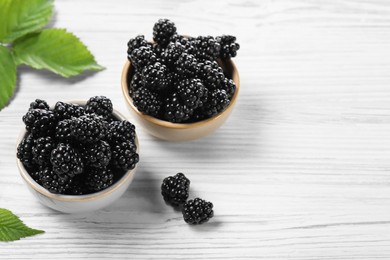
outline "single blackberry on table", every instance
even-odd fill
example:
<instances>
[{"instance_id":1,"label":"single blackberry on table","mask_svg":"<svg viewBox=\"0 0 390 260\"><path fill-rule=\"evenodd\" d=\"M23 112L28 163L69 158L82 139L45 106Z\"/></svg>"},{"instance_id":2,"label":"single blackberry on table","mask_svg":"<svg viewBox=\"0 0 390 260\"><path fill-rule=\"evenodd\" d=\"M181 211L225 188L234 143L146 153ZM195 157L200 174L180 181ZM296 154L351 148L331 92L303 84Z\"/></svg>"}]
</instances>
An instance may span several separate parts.
<instances>
[{"instance_id":1,"label":"single blackberry on table","mask_svg":"<svg viewBox=\"0 0 390 260\"><path fill-rule=\"evenodd\" d=\"M71 122L73 121L70 119L66 119L57 123L57 125L55 129L55 134L54 136L56 140L63 142L70 142L72 139Z\"/></svg>"},{"instance_id":2,"label":"single blackberry on table","mask_svg":"<svg viewBox=\"0 0 390 260\"><path fill-rule=\"evenodd\" d=\"M169 82L167 76L168 70L166 66L158 62L155 63L147 66L142 70L143 82L144 86L149 89L151 90L158 91L165 89L169 87Z\"/></svg>"},{"instance_id":3,"label":"single blackberry on table","mask_svg":"<svg viewBox=\"0 0 390 260\"><path fill-rule=\"evenodd\" d=\"M132 96L135 91L144 86L143 84L142 75L138 72L136 72L132 77L130 82L129 91L130 96Z\"/></svg>"},{"instance_id":4,"label":"single blackberry on table","mask_svg":"<svg viewBox=\"0 0 390 260\"><path fill-rule=\"evenodd\" d=\"M176 175L172 176L170 176L164 179L161 188L161 194L162 194L165 201L170 204L174 206L179 206L185 203L188 198L189 194L189 192L190 180L182 173L177 173Z\"/></svg>"},{"instance_id":5,"label":"single blackberry on table","mask_svg":"<svg viewBox=\"0 0 390 260\"><path fill-rule=\"evenodd\" d=\"M76 104L71 104L59 101L60 102L57 102L53 110L58 120L71 119L69 118L76 117L80 117L80 116L85 114L85 109L82 107Z\"/></svg>"},{"instance_id":6,"label":"single blackberry on table","mask_svg":"<svg viewBox=\"0 0 390 260\"><path fill-rule=\"evenodd\" d=\"M33 159L32 161L33 156L32 151L34 144L34 139L30 133L29 135L24 138L19 144L17 148L17 157L23 164L25 166L28 168L32 167L33 165Z\"/></svg>"},{"instance_id":7,"label":"single blackberry on table","mask_svg":"<svg viewBox=\"0 0 390 260\"><path fill-rule=\"evenodd\" d=\"M175 68L177 73L186 77L191 77L195 76L198 72L199 69L198 62L194 55L189 54L185 52L183 52L176 61L175 64Z\"/></svg>"},{"instance_id":8,"label":"single blackberry on table","mask_svg":"<svg viewBox=\"0 0 390 260\"><path fill-rule=\"evenodd\" d=\"M96 192L107 188L113 184L114 179L114 175L111 169L109 168L91 168L86 172L85 183L85 184L89 190Z\"/></svg>"},{"instance_id":9,"label":"single blackberry on table","mask_svg":"<svg viewBox=\"0 0 390 260\"><path fill-rule=\"evenodd\" d=\"M209 94L207 98L207 102L203 105L202 109L204 114L209 117L211 117L221 112L229 105L230 101L228 96L225 90L216 89L215 91L209 92Z\"/></svg>"},{"instance_id":10,"label":"single blackberry on table","mask_svg":"<svg viewBox=\"0 0 390 260\"><path fill-rule=\"evenodd\" d=\"M106 136L108 128L108 123L104 121L101 117L95 114L86 114L77 118L73 118L70 125L72 136L78 141L85 143L97 142Z\"/></svg>"},{"instance_id":11,"label":"single blackberry on table","mask_svg":"<svg viewBox=\"0 0 390 260\"><path fill-rule=\"evenodd\" d=\"M204 200L199 198L195 198L194 200L190 200L185 203L182 210L183 217L185 221L186 222L190 224L202 224L206 222L214 216L213 208L213 204Z\"/></svg>"},{"instance_id":12,"label":"single blackberry on table","mask_svg":"<svg viewBox=\"0 0 390 260\"><path fill-rule=\"evenodd\" d=\"M186 105L182 103L178 97L178 93L174 93L171 97L166 99L165 108L164 119L171 122L176 123L180 123L185 121L189 119L193 112L193 109L190 108Z\"/></svg>"},{"instance_id":13,"label":"single blackberry on table","mask_svg":"<svg viewBox=\"0 0 390 260\"><path fill-rule=\"evenodd\" d=\"M30 109L23 117L22 119L26 126L26 130L30 133L35 137L50 135L54 132L55 128L57 122L56 117L52 111L41 109Z\"/></svg>"},{"instance_id":14,"label":"single blackberry on table","mask_svg":"<svg viewBox=\"0 0 390 260\"><path fill-rule=\"evenodd\" d=\"M201 66L200 70L199 71L200 74L198 75L201 79L206 87L210 89L214 89L218 88L225 78L225 76L221 67L219 67L218 63L215 61L205 61Z\"/></svg>"},{"instance_id":15,"label":"single blackberry on table","mask_svg":"<svg viewBox=\"0 0 390 260\"><path fill-rule=\"evenodd\" d=\"M128 121L124 120L125 121L116 121L109 124L109 128L107 136L107 138L110 142L121 141L133 141L135 138L136 134L134 125Z\"/></svg>"},{"instance_id":16,"label":"single blackberry on table","mask_svg":"<svg viewBox=\"0 0 390 260\"><path fill-rule=\"evenodd\" d=\"M145 87L140 88L134 92L133 96L133 100L134 104L140 112L144 113L151 116L156 117L159 115L161 109L162 103L158 95Z\"/></svg>"},{"instance_id":17,"label":"single blackberry on table","mask_svg":"<svg viewBox=\"0 0 390 260\"><path fill-rule=\"evenodd\" d=\"M82 157L85 164L92 167L103 168L104 168L109 164L111 157L111 150L110 145L106 142L101 140L96 142L95 142L81 147L80 152Z\"/></svg>"},{"instance_id":18,"label":"single blackberry on table","mask_svg":"<svg viewBox=\"0 0 390 260\"><path fill-rule=\"evenodd\" d=\"M195 57L201 60L215 60L219 55L221 47L217 40L214 37L210 36L200 36L195 39L195 49L194 51Z\"/></svg>"},{"instance_id":19,"label":"single blackberry on table","mask_svg":"<svg viewBox=\"0 0 390 260\"><path fill-rule=\"evenodd\" d=\"M85 109L86 113L94 113L105 118L107 118L112 112L113 111L113 107L112 103L110 99L104 96L94 96L96 97L92 97L87 101Z\"/></svg>"},{"instance_id":20,"label":"single blackberry on table","mask_svg":"<svg viewBox=\"0 0 390 260\"><path fill-rule=\"evenodd\" d=\"M30 108L28 109L40 109L49 110L50 108L46 101L40 99L36 99L36 100L30 103Z\"/></svg>"},{"instance_id":21,"label":"single blackberry on table","mask_svg":"<svg viewBox=\"0 0 390 260\"><path fill-rule=\"evenodd\" d=\"M192 79L186 79L180 82L177 87L177 93L184 105L191 109L195 109L203 105L203 101L207 98L207 93L206 92L207 90L199 79L194 78Z\"/></svg>"},{"instance_id":22,"label":"single blackberry on table","mask_svg":"<svg viewBox=\"0 0 390 260\"><path fill-rule=\"evenodd\" d=\"M77 175L82 173L84 169L84 164L80 155L78 151L73 148L70 144L59 143L56 148L52 151L50 160L53 166L53 170L58 176L62 178L71 177L71 178Z\"/></svg>"},{"instance_id":23,"label":"single blackberry on table","mask_svg":"<svg viewBox=\"0 0 390 260\"><path fill-rule=\"evenodd\" d=\"M46 137L41 137L35 140L32 150L33 159L35 163L42 166L46 165L50 165L50 159L52 150L55 148L55 143L52 137L48 136Z\"/></svg>"},{"instance_id":24,"label":"single blackberry on table","mask_svg":"<svg viewBox=\"0 0 390 260\"><path fill-rule=\"evenodd\" d=\"M136 151L137 151L137 147L136 147L135 143L134 143L130 141L117 141L111 145L112 156L111 163L117 168L124 170L129 170L134 169L139 160L139 156Z\"/></svg>"},{"instance_id":25,"label":"single blackberry on table","mask_svg":"<svg viewBox=\"0 0 390 260\"><path fill-rule=\"evenodd\" d=\"M143 46L141 47L136 49L130 54L130 58L132 63L136 69L136 70L141 71L146 66L150 64L154 64L155 63L157 58L155 53L153 51L152 47L148 46Z\"/></svg>"},{"instance_id":26,"label":"single blackberry on table","mask_svg":"<svg viewBox=\"0 0 390 260\"><path fill-rule=\"evenodd\" d=\"M134 38L132 38L129 40L127 44L128 48L127 52L128 56L129 61L130 60L130 56L131 54L134 50L139 48L143 46L150 46L150 42L149 44L147 40L146 42L144 35L139 35Z\"/></svg>"},{"instance_id":27,"label":"single blackberry on table","mask_svg":"<svg viewBox=\"0 0 390 260\"><path fill-rule=\"evenodd\" d=\"M221 46L220 51L218 57L221 58L231 58L236 56L237 55L237 51L240 49L240 45L237 43L236 42L236 38L235 36L227 35L223 35L216 38L217 41L220 45Z\"/></svg>"},{"instance_id":28,"label":"single blackberry on table","mask_svg":"<svg viewBox=\"0 0 390 260\"><path fill-rule=\"evenodd\" d=\"M234 95L236 89L236 85L234 81L233 80L226 77L225 77L222 83L221 84L221 89L225 90L227 95L228 95L229 99Z\"/></svg>"},{"instance_id":29,"label":"single blackberry on table","mask_svg":"<svg viewBox=\"0 0 390 260\"><path fill-rule=\"evenodd\" d=\"M161 55L161 58L164 64L171 68L173 68L175 63L184 52L186 51L185 46L178 42L170 42L164 51Z\"/></svg>"},{"instance_id":30,"label":"single blackberry on table","mask_svg":"<svg viewBox=\"0 0 390 260\"><path fill-rule=\"evenodd\" d=\"M162 46L166 46L169 42L172 36L176 35L176 28L174 23L167 19L160 19L155 23L153 27L153 40L158 44Z\"/></svg>"},{"instance_id":31,"label":"single blackberry on table","mask_svg":"<svg viewBox=\"0 0 390 260\"><path fill-rule=\"evenodd\" d=\"M60 194L64 194L65 190L67 190L69 187L72 181L68 176L61 178L49 167L44 167L46 168L42 168L39 172L39 181L41 185L42 186L46 189L52 193Z\"/></svg>"}]
</instances>

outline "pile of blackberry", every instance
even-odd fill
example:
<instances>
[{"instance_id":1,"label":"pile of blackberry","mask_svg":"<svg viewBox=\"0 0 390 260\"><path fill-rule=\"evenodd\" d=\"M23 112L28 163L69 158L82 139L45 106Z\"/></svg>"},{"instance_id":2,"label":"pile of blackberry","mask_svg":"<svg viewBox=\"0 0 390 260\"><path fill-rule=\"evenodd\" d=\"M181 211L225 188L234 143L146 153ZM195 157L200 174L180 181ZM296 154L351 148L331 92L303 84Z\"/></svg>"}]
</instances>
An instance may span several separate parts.
<instances>
[{"instance_id":1,"label":"pile of blackberry","mask_svg":"<svg viewBox=\"0 0 390 260\"><path fill-rule=\"evenodd\" d=\"M229 35L224 35L216 37L209 36L187 37L178 34L175 24L167 19L159 19L153 28L153 43L148 42L142 34L128 41L127 57L132 64L134 69L130 71L128 76L131 80L129 84L129 93L138 110L148 115L167 121L178 123L187 123L200 121L214 116L224 110L229 104L236 88L234 81L226 75L218 62L224 59L235 57L240 46L236 41L236 37Z\"/></svg>"},{"instance_id":2,"label":"pile of blackberry","mask_svg":"<svg viewBox=\"0 0 390 260\"><path fill-rule=\"evenodd\" d=\"M113 108L111 100L103 96L90 97L85 106L58 101L52 110L45 101L37 99L31 103L28 111L22 118L26 126L27 134L17 147L17 156L35 181L50 192L59 194L76 195L88 194L100 191L109 187L124 175L126 171L134 168L139 160L135 139L136 134L134 125L127 121L120 121L112 114Z\"/></svg>"}]
</instances>

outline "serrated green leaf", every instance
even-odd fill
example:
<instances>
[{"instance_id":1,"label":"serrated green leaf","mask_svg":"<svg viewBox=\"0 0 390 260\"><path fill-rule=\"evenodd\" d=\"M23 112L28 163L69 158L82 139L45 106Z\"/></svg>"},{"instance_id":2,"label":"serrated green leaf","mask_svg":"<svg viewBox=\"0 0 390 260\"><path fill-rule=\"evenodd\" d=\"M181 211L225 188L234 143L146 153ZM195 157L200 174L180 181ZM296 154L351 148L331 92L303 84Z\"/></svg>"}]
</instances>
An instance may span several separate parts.
<instances>
[{"instance_id":1,"label":"serrated green leaf","mask_svg":"<svg viewBox=\"0 0 390 260\"><path fill-rule=\"evenodd\" d=\"M33 229L28 227L15 215L10 211L6 209L0 208L0 241L5 241L3 242L18 240L21 238L31 236L38 234L44 233L44 231L40 230Z\"/></svg>"},{"instance_id":2,"label":"serrated green leaf","mask_svg":"<svg viewBox=\"0 0 390 260\"><path fill-rule=\"evenodd\" d=\"M9 100L12 96L15 90L16 78L16 66L12 55L9 50L5 47L0 45L0 110L7 104Z\"/></svg>"},{"instance_id":3,"label":"serrated green leaf","mask_svg":"<svg viewBox=\"0 0 390 260\"><path fill-rule=\"evenodd\" d=\"M20 38L13 44L15 56L17 64L23 63L37 69L47 69L62 76L67 77L77 75L86 70L101 70L104 68L98 64L97 64L93 56L84 44L74 35L68 32L64 29L52 29L46 29L38 33L33 33Z\"/></svg>"},{"instance_id":4,"label":"serrated green leaf","mask_svg":"<svg viewBox=\"0 0 390 260\"><path fill-rule=\"evenodd\" d=\"M53 10L52 0L0 0L0 42L9 43L22 36L28 33L36 31L44 27L50 19L52 15L52 8Z\"/></svg>"}]
</instances>

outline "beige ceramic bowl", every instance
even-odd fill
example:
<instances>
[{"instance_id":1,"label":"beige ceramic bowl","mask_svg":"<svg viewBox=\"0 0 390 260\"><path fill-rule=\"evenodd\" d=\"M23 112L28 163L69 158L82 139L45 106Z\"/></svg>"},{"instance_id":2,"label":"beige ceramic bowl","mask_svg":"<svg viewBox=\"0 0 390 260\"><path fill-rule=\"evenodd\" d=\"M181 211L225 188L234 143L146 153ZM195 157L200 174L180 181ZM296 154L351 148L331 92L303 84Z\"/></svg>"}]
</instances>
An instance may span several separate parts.
<instances>
[{"instance_id":1,"label":"beige ceramic bowl","mask_svg":"<svg viewBox=\"0 0 390 260\"><path fill-rule=\"evenodd\" d=\"M221 61L220 64L226 74L227 73L231 79L232 78L236 85L236 90L228 107L221 113L211 118L201 121L193 123L173 123L152 117L141 112L134 106L132 98L130 97L128 89L131 73L133 69L131 62L127 61L126 62L123 68L121 79L121 85L123 94L127 104L137 123L143 127L150 134L161 139L172 141L185 141L197 139L208 135L220 127L230 115L237 100L240 87L239 75L234 63L231 59Z\"/></svg>"},{"instance_id":2,"label":"beige ceramic bowl","mask_svg":"<svg viewBox=\"0 0 390 260\"><path fill-rule=\"evenodd\" d=\"M87 212L97 210L107 206L111 204L123 195L129 186L133 179L136 169L127 171L121 179L108 188L99 192L85 195L69 195L53 194L35 182L33 178L29 174L22 163L17 158L17 166L21 176L27 186L34 196L44 205L53 209L66 213L74 213ZM113 115L121 120L127 120L124 116L114 110ZM17 140L17 146L26 135L26 131L23 130ZM82 105L86 102L72 101L71 103ZM136 136L137 153L139 153L139 144Z\"/></svg>"}]
</instances>

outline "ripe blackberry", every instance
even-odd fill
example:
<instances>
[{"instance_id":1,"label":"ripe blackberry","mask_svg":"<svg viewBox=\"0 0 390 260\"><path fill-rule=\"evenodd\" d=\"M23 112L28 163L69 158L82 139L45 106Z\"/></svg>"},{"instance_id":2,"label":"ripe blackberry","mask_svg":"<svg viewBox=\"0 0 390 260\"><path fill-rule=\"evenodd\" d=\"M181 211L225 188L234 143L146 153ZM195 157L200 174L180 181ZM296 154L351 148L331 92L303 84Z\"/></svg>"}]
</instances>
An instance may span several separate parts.
<instances>
[{"instance_id":1,"label":"ripe blackberry","mask_svg":"<svg viewBox=\"0 0 390 260\"><path fill-rule=\"evenodd\" d=\"M164 51L161 55L161 58L164 64L171 68L173 68L173 66L177 60L178 60L182 53L183 53L186 51L185 46L178 42L170 42Z\"/></svg>"},{"instance_id":2,"label":"ripe blackberry","mask_svg":"<svg viewBox=\"0 0 390 260\"><path fill-rule=\"evenodd\" d=\"M109 164L111 157L111 151L110 146L107 142L100 140L100 141L82 146L80 150L84 163L89 166L94 167L100 168L104 168Z\"/></svg>"},{"instance_id":3,"label":"ripe blackberry","mask_svg":"<svg viewBox=\"0 0 390 260\"><path fill-rule=\"evenodd\" d=\"M150 89L151 90L159 91L165 89L169 86L169 82L167 76L168 70L166 66L158 62L155 63L147 66L142 70L143 82L144 86Z\"/></svg>"},{"instance_id":4,"label":"ripe blackberry","mask_svg":"<svg viewBox=\"0 0 390 260\"><path fill-rule=\"evenodd\" d=\"M143 35L139 35L134 38L131 38L128 42L127 44L128 48L127 52L128 56L129 61L130 59L130 55L134 50L139 48L143 46L148 46L151 44L146 41L144 36Z\"/></svg>"},{"instance_id":5,"label":"ripe blackberry","mask_svg":"<svg viewBox=\"0 0 390 260\"><path fill-rule=\"evenodd\" d=\"M40 109L49 110L50 108L46 101L40 99L36 99L36 100L30 103L30 109Z\"/></svg>"},{"instance_id":6,"label":"ripe blackberry","mask_svg":"<svg viewBox=\"0 0 390 260\"><path fill-rule=\"evenodd\" d=\"M214 37L210 36L200 36L195 39L195 49L194 53L196 57L200 60L215 60L219 55L221 47L220 45Z\"/></svg>"},{"instance_id":7,"label":"ripe blackberry","mask_svg":"<svg viewBox=\"0 0 390 260\"><path fill-rule=\"evenodd\" d=\"M237 55L237 51L240 49L240 45L237 43L236 42L236 37L229 35L223 35L216 38L217 41L220 45L221 46L220 51L218 57L221 58L229 58L234 57Z\"/></svg>"},{"instance_id":8,"label":"ripe blackberry","mask_svg":"<svg viewBox=\"0 0 390 260\"><path fill-rule=\"evenodd\" d=\"M108 98L104 96L94 96L96 97L92 97L87 101L85 109L86 113L94 113L105 118L106 118L111 114L113 110L113 106L111 100Z\"/></svg>"},{"instance_id":9,"label":"ripe blackberry","mask_svg":"<svg viewBox=\"0 0 390 260\"><path fill-rule=\"evenodd\" d=\"M159 19L157 23L154 24L153 31L153 40L158 44L162 46L166 46L169 42L171 37L176 34L176 28L174 23L167 19Z\"/></svg>"},{"instance_id":10,"label":"ripe blackberry","mask_svg":"<svg viewBox=\"0 0 390 260\"><path fill-rule=\"evenodd\" d=\"M34 140L31 134L30 134L22 140L19 144L17 148L17 158L22 162L25 167L30 168L33 166L33 162L32 157L33 159L32 150L34 144Z\"/></svg>"},{"instance_id":11,"label":"ripe blackberry","mask_svg":"<svg viewBox=\"0 0 390 260\"><path fill-rule=\"evenodd\" d=\"M40 109L31 109L24 115L22 119L26 126L26 130L30 133L35 137L50 135L54 132L56 124L56 118L53 112L48 110Z\"/></svg>"},{"instance_id":12,"label":"ripe blackberry","mask_svg":"<svg viewBox=\"0 0 390 260\"><path fill-rule=\"evenodd\" d=\"M71 178L77 175L82 173L84 169L84 165L81 157L79 153L69 144L59 143L56 148L52 151L50 160L53 166L54 172L62 178L71 177Z\"/></svg>"},{"instance_id":13,"label":"ripe blackberry","mask_svg":"<svg viewBox=\"0 0 390 260\"><path fill-rule=\"evenodd\" d=\"M134 169L139 160L139 156L136 151L137 148L134 142L128 141L119 141L112 144L111 149L112 153L112 157L111 161L113 165L117 168L125 170L129 170Z\"/></svg>"},{"instance_id":14,"label":"ripe blackberry","mask_svg":"<svg viewBox=\"0 0 390 260\"><path fill-rule=\"evenodd\" d=\"M29 174L34 180L36 182L41 185L42 185L40 178L40 173L41 169L40 168L42 167L38 167L34 169L29 169L28 174L29 172Z\"/></svg>"},{"instance_id":15,"label":"ripe blackberry","mask_svg":"<svg viewBox=\"0 0 390 260\"><path fill-rule=\"evenodd\" d=\"M170 176L164 179L161 188L161 194L162 194L165 201L170 204L174 206L178 206L184 204L188 198L189 194L189 192L190 180L186 178L184 174L182 173L177 173L176 175L172 176Z\"/></svg>"},{"instance_id":16,"label":"ripe blackberry","mask_svg":"<svg viewBox=\"0 0 390 260\"><path fill-rule=\"evenodd\" d=\"M205 61L201 67L199 71L199 75L206 87L210 89L215 89L219 87L221 85L225 78L225 76L221 67L219 67L218 63L215 61Z\"/></svg>"},{"instance_id":17,"label":"ripe blackberry","mask_svg":"<svg viewBox=\"0 0 390 260\"><path fill-rule=\"evenodd\" d=\"M169 98L167 98L165 108L164 119L171 122L176 123L184 122L185 121L189 119L193 112L193 109L190 108L184 104L180 102L179 98L177 93L175 93Z\"/></svg>"},{"instance_id":18,"label":"ripe blackberry","mask_svg":"<svg viewBox=\"0 0 390 260\"><path fill-rule=\"evenodd\" d=\"M137 72L132 76L129 88L129 93L131 97L132 97L135 91L139 89L139 88L144 86L143 84L142 75L139 73Z\"/></svg>"},{"instance_id":19,"label":"ripe blackberry","mask_svg":"<svg viewBox=\"0 0 390 260\"><path fill-rule=\"evenodd\" d=\"M210 92L207 98L207 102L203 105L202 109L204 114L209 117L211 117L221 112L229 105L230 101L228 96L225 90L224 90L217 89L211 92Z\"/></svg>"},{"instance_id":20,"label":"ripe blackberry","mask_svg":"<svg viewBox=\"0 0 390 260\"><path fill-rule=\"evenodd\" d=\"M58 120L70 119L72 117L80 117L80 116L85 114L85 110L84 108L80 106L75 104L71 104L59 101L60 102L57 102L53 110Z\"/></svg>"},{"instance_id":21,"label":"ripe blackberry","mask_svg":"<svg viewBox=\"0 0 390 260\"><path fill-rule=\"evenodd\" d=\"M196 75L199 68L198 66L198 62L194 55L189 54L185 52L183 52L176 61L175 64L175 68L178 74L182 75L188 78L188 77L192 77Z\"/></svg>"},{"instance_id":22,"label":"ripe blackberry","mask_svg":"<svg viewBox=\"0 0 390 260\"><path fill-rule=\"evenodd\" d=\"M45 167L39 171L39 181L42 186L46 189L52 193L60 194L64 194L65 190L67 190L69 187L72 181L70 180L72 179L67 176L63 177L65 178L61 178L49 167Z\"/></svg>"},{"instance_id":23,"label":"ripe blackberry","mask_svg":"<svg viewBox=\"0 0 390 260\"><path fill-rule=\"evenodd\" d=\"M138 71L142 71L142 69L146 66L150 64L154 64L155 63L157 58L153 50L150 46L143 46L141 47L136 49L130 54L130 58L132 63L136 69Z\"/></svg>"},{"instance_id":24,"label":"ripe blackberry","mask_svg":"<svg viewBox=\"0 0 390 260\"><path fill-rule=\"evenodd\" d=\"M72 139L71 122L73 121L70 119L66 119L59 122L58 123L55 129L55 139L62 142L70 142Z\"/></svg>"},{"instance_id":25,"label":"ripe blackberry","mask_svg":"<svg viewBox=\"0 0 390 260\"><path fill-rule=\"evenodd\" d=\"M77 118L73 118L70 125L72 136L78 141L85 143L97 142L106 136L108 128L108 124L101 117L94 114L86 114Z\"/></svg>"},{"instance_id":26,"label":"ripe blackberry","mask_svg":"<svg viewBox=\"0 0 390 260\"><path fill-rule=\"evenodd\" d=\"M70 195L81 195L86 194L88 193L88 189L85 187L84 182L84 176L80 175L77 176L73 178L72 177L72 182L68 185L68 189L66 189L65 194Z\"/></svg>"},{"instance_id":27,"label":"ripe blackberry","mask_svg":"<svg viewBox=\"0 0 390 260\"><path fill-rule=\"evenodd\" d=\"M140 112L144 113L151 116L156 117L159 115L161 109L162 103L158 95L144 87L140 88L134 92L133 96L133 100L134 104Z\"/></svg>"},{"instance_id":28,"label":"ripe blackberry","mask_svg":"<svg viewBox=\"0 0 390 260\"><path fill-rule=\"evenodd\" d=\"M203 105L203 101L207 97L206 94L206 89L202 83L199 79L193 78L195 79L186 79L180 82L177 87L177 93L184 105L191 109L195 109Z\"/></svg>"},{"instance_id":29,"label":"ripe blackberry","mask_svg":"<svg viewBox=\"0 0 390 260\"><path fill-rule=\"evenodd\" d=\"M236 88L236 85L234 81L233 80L226 77L225 76L224 80L221 85L221 88L226 91L226 95L227 93L229 100L233 96Z\"/></svg>"},{"instance_id":30,"label":"ripe blackberry","mask_svg":"<svg viewBox=\"0 0 390 260\"><path fill-rule=\"evenodd\" d=\"M46 165L50 165L50 159L52 150L55 148L55 143L52 137L48 136L46 137L41 137L35 140L34 147L33 145L32 151L33 159L35 163L42 166Z\"/></svg>"},{"instance_id":31,"label":"ripe blackberry","mask_svg":"<svg viewBox=\"0 0 390 260\"><path fill-rule=\"evenodd\" d=\"M155 43L152 47L152 49L155 54L157 59L161 58L162 53L164 52L165 48L160 45L156 44Z\"/></svg>"},{"instance_id":32,"label":"ripe blackberry","mask_svg":"<svg viewBox=\"0 0 390 260\"><path fill-rule=\"evenodd\" d=\"M128 121L124 120L125 121L116 121L109 124L109 128L107 138L110 142L121 141L133 141L135 138L136 134L134 125Z\"/></svg>"},{"instance_id":33,"label":"ripe blackberry","mask_svg":"<svg viewBox=\"0 0 390 260\"><path fill-rule=\"evenodd\" d=\"M90 168L86 174L85 180L85 184L89 190L96 192L107 188L113 184L114 179L114 175L111 169L107 168Z\"/></svg>"},{"instance_id":34,"label":"ripe blackberry","mask_svg":"<svg viewBox=\"0 0 390 260\"><path fill-rule=\"evenodd\" d=\"M195 198L194 200L190 200L185 203L183 208L182 210L184 221L190 224L202 224L206 222L214 216L213 208L213 204L204 200L199 198Z\"/></svg>"}]
</instances>

